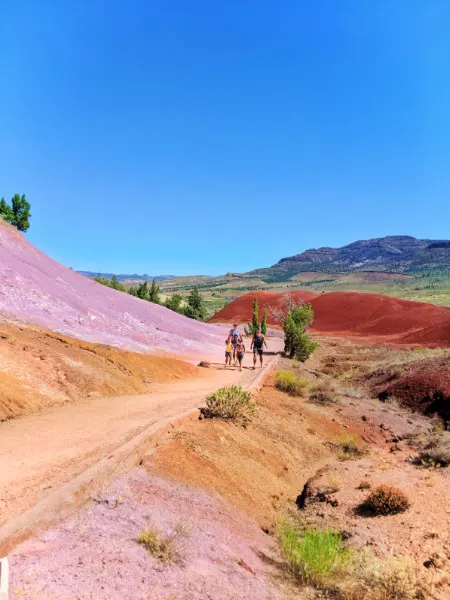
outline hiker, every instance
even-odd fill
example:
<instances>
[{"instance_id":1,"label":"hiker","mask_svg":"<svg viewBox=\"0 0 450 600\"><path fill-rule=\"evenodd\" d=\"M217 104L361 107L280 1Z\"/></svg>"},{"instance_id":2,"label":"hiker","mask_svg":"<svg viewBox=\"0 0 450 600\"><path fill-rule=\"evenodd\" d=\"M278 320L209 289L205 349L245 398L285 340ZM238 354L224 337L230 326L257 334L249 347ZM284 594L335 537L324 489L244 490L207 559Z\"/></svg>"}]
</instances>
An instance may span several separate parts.
<instances>
[{"instance_id":1,"label":"hiker","mask_svg":"<svg viewBox=\"0 0 450 600\"><path fill-rule=\"evenodd\" d=\"M243 340L241 335L235 347L236 356L239 363L239 371L242 371L242 362L244 357L245 351L245 346Z\"/></svg>"},{"instance_id":2,"label":"hiker","mask_svg":"<svg viewBox=\"0 0 450 600\"><path fill-rule=\"evenodd\" d=\"M232 342L233 348L233 357L235 365L236 365L236 346L239 341L243 342L242 341L242 336L237 323L234 323L232 329L230 329L228 337L228 341Z\"/></svg>"},{"instance_id":3,"label":"hiker","mask_svg":"<svg viewBox=\"0 0 450 600\"><path fill-rule=\"evenodd\" d=\"M232 355L234 350L233 345L229 339L227 338L225 342L226 346L225 353L225 366L229 365L231 366Z\"/></svg>"},{"instance_id":4,"label":"hiker","mask_svg":"<svg viewBox=\"0 0 450 600\"><path fill-rule=\"evenodd\" d=\"M263 363L263 345L267 348L267 344L265 340L265 336L262 333L261 328L258 328L252 339L250 349L254 348L253 349L253 368L256 368L257 355L259 355L261 367L262 369Z\"/></svg>"}]
</instances>

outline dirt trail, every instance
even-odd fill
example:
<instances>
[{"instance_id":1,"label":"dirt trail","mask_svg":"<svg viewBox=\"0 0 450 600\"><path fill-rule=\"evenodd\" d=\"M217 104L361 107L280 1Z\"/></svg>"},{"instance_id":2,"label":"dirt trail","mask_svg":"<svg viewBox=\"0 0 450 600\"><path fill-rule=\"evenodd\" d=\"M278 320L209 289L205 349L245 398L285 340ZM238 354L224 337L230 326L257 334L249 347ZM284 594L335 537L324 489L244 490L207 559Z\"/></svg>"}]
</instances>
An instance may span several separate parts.
<instances>
[{"instance_id":1,"label":"dirt trail","mask_svg":"<svg viewBox=\"0 0 450 600\"><path fill-rule=\"evenodd\" d=\"M258 376L260 369L250 369L251 355L247 354L245 361L246 368L241 372L234 368L226 370L220 365L214 363L213 368L203 370L198 378L176 383L154 385L150 394L101 398L92 398L52 408L44 412L0 424L0 524L30 507L43 498L53 489L68 481L136 435L149 425L200 406L205 395L221 386L233 384L248 385ZM282 341L275 338L269 341L271 353L281 350ZM275 355L267 355L266 362L272 359Z\"/></svg>"}]
</instances>

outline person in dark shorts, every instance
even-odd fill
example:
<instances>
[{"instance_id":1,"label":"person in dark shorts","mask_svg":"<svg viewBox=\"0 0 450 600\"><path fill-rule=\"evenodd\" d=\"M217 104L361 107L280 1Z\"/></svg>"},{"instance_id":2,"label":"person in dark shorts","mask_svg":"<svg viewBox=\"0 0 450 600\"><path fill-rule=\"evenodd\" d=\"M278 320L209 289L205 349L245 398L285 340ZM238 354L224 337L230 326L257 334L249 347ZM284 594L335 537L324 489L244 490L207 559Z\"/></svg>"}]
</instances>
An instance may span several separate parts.
<instances>
[{"instance_id":1,"label":"person in dark shorts","mask_svg":"<svg viewBox=\"0 0 450 600\"><path fill-rule=\"evenodd\" d=\"M242 362L244 357L245 351L245 346L241 337L238 341L235 347L236 355L237 360L239 364L239 371L242 371Z\"/></svg>"},{"instance_id":2,"label":"person in dark shorts","mask_svg":"<svg viewBox=\"0 0 450 600\"><path fill-rule=\"evenodd\" d=\"M258 328L252 339L250 349L253 349L253 366L254 370L256 367L257 355L260 359L261 369L263 365L263 345L267 348L267 344L265 340L265 336L262 333L260 328Z\"/></svg>"}]
</instances>

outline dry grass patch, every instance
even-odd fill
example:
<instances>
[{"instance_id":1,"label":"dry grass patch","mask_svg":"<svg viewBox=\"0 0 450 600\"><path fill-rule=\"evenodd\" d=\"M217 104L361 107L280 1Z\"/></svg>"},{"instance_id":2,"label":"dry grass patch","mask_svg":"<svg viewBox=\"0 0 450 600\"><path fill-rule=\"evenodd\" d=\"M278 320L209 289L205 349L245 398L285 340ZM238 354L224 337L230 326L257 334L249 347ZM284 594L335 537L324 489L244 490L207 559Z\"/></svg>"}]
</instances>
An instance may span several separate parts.
<instances>
[{"instance_id":1,"label":"dry grass patch","mask_svg":"<svg viewBox=\"0 0 450 600\"><path fill-rule=\"evenodd\" d=\"M249 422L250 422L256 411L256 406L250 393L244 390L239 386L230 386L221 388L209 395L206 401L206 407L201 410L204 417L209 418L217 418L235 421L237 423L245 426Z\"/></svg>"},{"instance_id":2,"label":"dry grass patch","mask_svg":"<svg viewBox=\"0 0 450 600\"><path fill-rule=\"evenodd\" d=\"M428 442L422 450L420 450L415 462L429 468L435 468L446 467L450 465L450 432L443 432L440 434L436 434L431 437Z\"/></svg>"},{"instance_id":3,"label":"dry grass patch","mask_svg":"<svg viewBox=\"0 0 450 600\"><path fill-rule=\"evenodd\" d=\"M355 459L359 458L365 454L366 450L365 446L363 446L356 436L351 434L343 434L337 441L336 446L338 449L338 455L341 460L348 460Z\"/></svg>"},{"instance_id":4,"label":"dry grass patch","mask_svg":"<svg viewBox=\"0 0 450 600\"><path fill-rule=\"evenodd\" d=\"M187 537L188 533L186 527L182 524L177 524L174 529L170 534L165 534L159 531L155 528L149 525L140 533L136 541L140 544L144 546L148 553L156 559L164 563L172 563L180 560L180 550L179 543L181 539Z\"/></svg>"},{"instance_id":5,"label":"dry grass patch","mask_svg":"<svg viewBox=\"0 0 450 600\"><path fill-rule=\"evenodd\" d=\"M329 379L325 379L313 385L309 397L310 401L315 403L322 404L330 404L338 402L338 396L334 383Z\"/></svg>"},{"instance_id":6,"label":"dry grass patch","mask_svg":"<svg viewBox=\"0 0 450 600\"><path fill-rule=\"evenodd\" d=\"M368 553L355 567L354 579L356 583L351 591L345 597L349 600L422 600L426 599L424 587L417 570L408 559L391 557L384 560L378 559Z\"/></svg>"}]
</instances>

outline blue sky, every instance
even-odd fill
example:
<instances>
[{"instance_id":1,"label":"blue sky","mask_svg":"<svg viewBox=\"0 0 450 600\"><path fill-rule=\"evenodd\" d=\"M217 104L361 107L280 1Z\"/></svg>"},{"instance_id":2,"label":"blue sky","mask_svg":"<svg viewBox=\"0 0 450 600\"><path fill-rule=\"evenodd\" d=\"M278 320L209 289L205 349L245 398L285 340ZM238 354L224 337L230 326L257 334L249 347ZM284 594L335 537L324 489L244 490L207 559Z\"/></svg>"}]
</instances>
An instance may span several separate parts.
<instances>
[{"instance_id":1,"label":"blue sky","mask_svg":"<svg viewBox=\"0 0 450 600\"><path fill-rule=\"evenodd\" d=\"M213 274L265 266L310 247L342 245L363 238L403 233L428 238L449 238L450 137L450 3L446 0L300 0L280 2L235 0L224 2L172 0L1 0L0 5L0 197L25 192L32 204L33 220L27 238L51 256L72 268L121 272Z\"/></svg>"}]
</instances>

